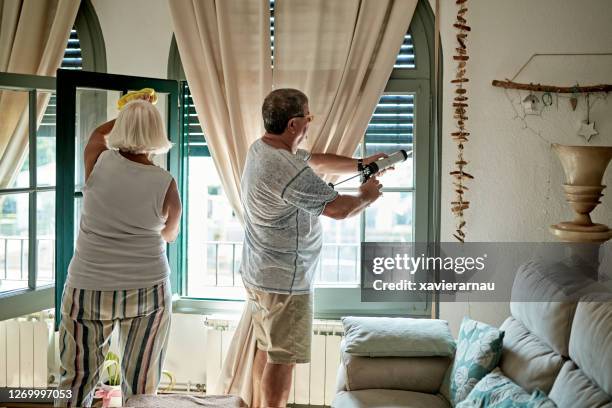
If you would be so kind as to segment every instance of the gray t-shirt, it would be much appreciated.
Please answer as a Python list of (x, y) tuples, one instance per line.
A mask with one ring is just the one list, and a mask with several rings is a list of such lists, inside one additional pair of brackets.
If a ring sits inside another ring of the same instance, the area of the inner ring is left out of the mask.
[(299, 149), (295, 155), (285, 150), (272, 147), (260, 139), (253, 143), (249, 150), (241, 182), (242, 197), (245, 219), (245, 235), (240, 273), (246, 286), (268, 292), (283, 293), (306, 293), (311, 292), (315, 268), (322, 248), (322, 235), (318, 217), (323, 211), (326, 204), (336, 198), (338, 193), (317, 176), (306, 162), (310, 156), (308, 152)]

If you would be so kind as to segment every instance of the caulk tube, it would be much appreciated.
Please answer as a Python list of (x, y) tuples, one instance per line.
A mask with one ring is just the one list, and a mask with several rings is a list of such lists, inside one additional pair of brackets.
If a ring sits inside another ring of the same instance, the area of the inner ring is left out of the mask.
[(369, 169), (369, 174), (373, 175), (383, 170), (396, 164), (405, 161), (408, 157), (408, 153), (404, 150), (400, 150), (395, 152), (387, 157), (378, 160), (365, 166)]

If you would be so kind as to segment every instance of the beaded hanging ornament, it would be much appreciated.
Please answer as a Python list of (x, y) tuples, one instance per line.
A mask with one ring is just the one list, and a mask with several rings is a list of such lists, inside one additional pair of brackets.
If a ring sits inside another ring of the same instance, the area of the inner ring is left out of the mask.
[(450, 82), (456, 86), (453, 104), (454, 118), (457, 129), (450, 135), (457, 145), (457, 156), (454, 168), (450, 173), (453, 179), (455, 198), (451, 203), (451, 209), (456, 219), (456, 227), (452, 237), (463, 243), (466, 237), (464, 213), (469, 207), (469, 201), (466, 201), (464, 196), (468, 188), (464, 183), (474, 177), (464, 170), (468, 163), (464, 157), (464, 147), (468, 140), (470, 134), (466, 125), (468, 118), (467, 114), (468, 108), (468, 99), (467, 90), (464, 86), (470, 80), (466, 77), (468, 56), (467, 51), (467, 37), (472, 28), (467, 23), (466, 16), (467, 10), (467, 0), (455, 0), (459, 8), (456, 21), (453, 25), (457, 30), (456, 38), (457, 42), (453, 59), (457, 64), (455, 78)]

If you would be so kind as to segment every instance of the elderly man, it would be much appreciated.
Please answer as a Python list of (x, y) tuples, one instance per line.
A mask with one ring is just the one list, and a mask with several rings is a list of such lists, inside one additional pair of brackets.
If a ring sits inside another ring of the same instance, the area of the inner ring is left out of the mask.
[[(313, 310), (313, 283), (315, 267), (322, 248), (322, 235), (318, 217), (322, 215), (338, 220), (357, 215), (381, 196), (381, 184), (374, 176), (361, 186), (357, 195), (339, 194), (316, 174), (332, 174), (355, 173), (361, 160), (329, 154), (312, 154), (297, 148), (307, 135), (309, 124), (315, 117), (310, 113), (307, 96), (297, 89), (277, 89), (269, 94), (263, 102), (262, 113), (266, 133), (250, 146), (241, 183), (245, 222), (245, 235), (243, 257), (240, 271), (252, 309), (254, 333), (257, 341), (257, 349), (253, 371), (253, 407), (286, 407), (291, 384), (292, 370), (296, 363), (310, 362)], [(363, 159), (363, 164), (367, 164), (385, 155), (379, 154)]]

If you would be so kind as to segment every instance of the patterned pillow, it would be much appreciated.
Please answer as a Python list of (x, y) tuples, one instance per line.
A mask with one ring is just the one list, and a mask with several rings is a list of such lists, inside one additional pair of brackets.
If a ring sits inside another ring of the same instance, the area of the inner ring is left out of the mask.
[(498, 365), (502, 352), (502, 344), (504, 332), (492, 326), (465, 317), (462, 322), (457, 343), (457, 350), (450, 375), (450, 395), (453, 406), (465, 399), (477, 383)]
[(497, 368), (480, 380), (464, 400), (455, 407), (458, 408), (556, 408), (556, 404), (551, 400), (540, 390), (536, 390), (530, 395), (518, 385), (508, 378), (504, 376), (500, 369)]

